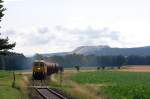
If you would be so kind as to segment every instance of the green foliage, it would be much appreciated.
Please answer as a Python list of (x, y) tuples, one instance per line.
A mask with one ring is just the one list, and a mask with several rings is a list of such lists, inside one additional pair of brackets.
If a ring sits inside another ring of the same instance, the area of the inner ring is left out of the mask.
[[(60, 65), (66, 67), (70, 67), (70, 66), (72, 67), (77, 65), (82, 66), (97, 66), (101, 67), (110, 66), (122, 66), (125, 62), (126, 61), (125, 57), (121, 56), (102, 56), (86, 55), (88, 56), (74, 54), (71, 54), (63, 56), (58, 56), (44, 57), (42, 58), (48, 61), (51, 61), (59, 63)], [(38, 58), (40, 56), (38, 55), (37, 57), (37, 55), (34, 57)], [(41, 54), (40, 57), (42, 57)]]
[(108, 71), (102, 71), (100, 72), (81, 72), (76, 75), (72, 76), (71, 78), (72, 80), (82, 84), (87, 84), (85, 83), (94, 84), (101, 84), (105, 86), (101, 87), (100, 87), (98, 92), (102, 93), (102, 92), (111, 96), (115, 99), (150, 99), (150, 82), (149, 84), (150, 78), (150, 73), (138, 73), (126, 72)]
[(97, 67), (97, 70), (100, 70), (100, 67)]
[(7, 52), (7, 50), (12, 49), (14, 46), (15, 48), (16, 43), (9, 44), (8, 40), (9, 42), (8, 36), (6, 39), (2, 38), (0, 38), (0, 50), (3, 51)]
[(119, 69), (122, 67), (120, 66), (127, 65), (150, 65), (150, 56), (133, 56), (135, 55), (129, 56), (125, 56), (127, 57), (119, 55), (117, 56), (103, 56), (87, 55), (87, 56), (75, 54), (70, 54), (68, 55), (63, 56), (59, 56), (43, 57), (42, 55), (34, 56), (38, 58), (41, 57), (45, 60), (59, 63), (61, 66), (68, 67), (72, 67), (77, 65), (85, 67), (88, 66), (98, 67), (102, 67), (102, 69), (105, 69), (105, 67), (117, 67)]
[(3, 4), (3, 0), (0, 0), (0, 23), (1, 21), (1, 20), (4, 15), (4, 13), (3, 12), (7, 9), (3, 8), (2, 2)]
[(140, 64), (145, 65), (149, 64), (150, 61), (148, 60), (150, 59), (147, 55), (146, 57), (144, 56), (140, 56), (130, 55), (132, 56), (128, 56), (127, 63), (128, 64), (132, 65), (136, 65)]
[(75, 66), (76, 70), (79, 71), (80, 70), (80, 66)]
[(105, 66), (102, 66), (103, 71), (105, 68)]
[(16, 53), (13, 54), (13, 52), (11, 56), (11, 54), (9, 55), (3, 56), (5, 55), (0, 55), (0, 69), (5, 70), (16, 70), (27, 69), (28, 68), (28, 64), (26, 63), (28, 63), (28, 59), (22, 54), (16, 54), (18, 53), (14, 54)]

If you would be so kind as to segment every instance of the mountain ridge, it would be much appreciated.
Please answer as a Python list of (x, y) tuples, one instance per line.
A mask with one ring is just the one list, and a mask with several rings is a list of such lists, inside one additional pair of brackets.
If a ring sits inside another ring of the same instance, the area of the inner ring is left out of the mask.
[(150, 55), (150, 46), (137, 47), (125, 48), (112, 47), (105, 45), (100, 45), (96, 46), (80, 46), (73, 50), (74, 51), (66, 52), (52, 53), (40, 54), (47, 57), (56, 56), (64, 56), (70, 54), (76, 54), (89, 55), (104, 56), (114, 56), (118, 55), (129, 56), (131, 55), (144, 56)]

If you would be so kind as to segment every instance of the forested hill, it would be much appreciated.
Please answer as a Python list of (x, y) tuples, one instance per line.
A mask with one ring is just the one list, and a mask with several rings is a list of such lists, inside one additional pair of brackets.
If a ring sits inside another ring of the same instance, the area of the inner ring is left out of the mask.
[(143, 47), (127, 48), (112, 48), (108, 46), (84, 46), (80, 47), (74, 50), (72, 53), (78, 54), (89, 55), (105, 56), (108, 55), (106, 56), (110, 55), (112, 56), (116, 55), (114, 56), (118, 55), (127, 56), (133, 55), (140, 56), (145, 56), (150, 55), (150, 46)]
[(112, 48), (108, 46), (81, 46), (72, 51), (68, 52), (56, 53), (43, 54), (41, 55), (46, 56), (48, 57), (57, 55), (58, 56), (64, 56), (70, 54), (74, 54), (89, 55), (104, 56), (118, 56), (116, 55), (128, 56), (132, 55), (139, 56), (146, 56), (150, 55), (150, 46), (141, 47), (127, 48)]
[(32, 67), (30, 65), (29, 67), (30, 61), (31, 60), (27, 58), (22, 54), (11, 52), (7, 52), (7, 54), (3, 53), (0, 54), (0, 69), (3, 70), (17, 70), (28, 69)]
[(34, 59), (43, 59), (49, 62), (56, 62), (60, 64), (61, 66), (66, 67), (70, 67), (68, 68), (72, 67), (71, 68), (75, 66), (84, 66), (84, 67), (88, 66), (92, 67), (93, 65), (93, 67), (97, 66), (104, 67), (108, 66), (111, 67), (119, 67), (125, 65), (150, 65), (150, 56), (133, 56), (135, 55), (127, 56), (128, 57), (119, 55), (117, 56), (104, 56), (88, 55), (84, 55), (74, 54), (70, 54), (63, 56), (54, 56), (46, 57), (38, 54), (36, 55), (35, 55)]
[(77, 65), (84, 66), (114, 66), (131, 65), (150, 65), (150, 48), (149, 46), (145, 47), (129, 48), (112, 48), (108, 46), (83, 46), (79, 47), (71, 52), (60, 53), (46, 54), (35, 55), (35, 58), (40, 59), (44, 59), (47, 61), (57, 62), (61, 65), (65, 67), (72, 67)]

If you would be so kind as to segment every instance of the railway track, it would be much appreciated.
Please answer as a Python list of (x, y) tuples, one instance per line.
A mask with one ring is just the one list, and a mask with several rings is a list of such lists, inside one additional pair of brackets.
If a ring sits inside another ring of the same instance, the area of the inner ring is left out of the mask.
[(68, 99), (54, 90), (50, 88), (35, 88), (35, 89), (38, 93), (43, 99)]
[(29, 87), (28, 87), (30, 91), (29, 96), (31, 97), (28, 99), (77, 99), (71, 96), (71, 95), (64, 92), (63, 90), (51, 87), (48, 86), (48, 80), (43, 81), (39, 80), (31, 80), (30, 83)]

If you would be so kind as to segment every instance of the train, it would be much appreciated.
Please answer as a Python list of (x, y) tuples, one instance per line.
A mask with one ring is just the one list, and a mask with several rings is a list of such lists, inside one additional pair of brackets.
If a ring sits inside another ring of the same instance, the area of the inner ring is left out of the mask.
[(61, 65), (60, 67), (58, 63), (48, 62), (47, 62), (43, 60), (36, 60), (33, 62), (32, 71), (32, 76), (33, 80), (42, 80), (46, 79), (46, 77), (51, 75), (55, 73), (56, 73), (60, 72), (58, 71), (63, 72), (63, 68)]

